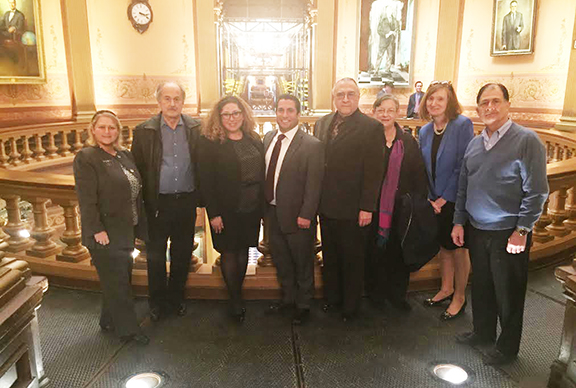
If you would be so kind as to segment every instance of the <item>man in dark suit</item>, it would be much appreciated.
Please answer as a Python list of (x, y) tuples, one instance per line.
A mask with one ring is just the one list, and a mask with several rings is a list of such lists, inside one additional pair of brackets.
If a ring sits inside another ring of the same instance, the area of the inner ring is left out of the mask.
[(300, 101), (295, 97), (288, 94), (279, 96), (276, 108), (276, 117), (279, 130), (268, 132), (264, 139), (266, 163), (267, 181), (273, 189), (267, 214), (270, 248), (283, 294), (282, 303), (270, 305), (270, 311), (279, 311), (296, 306), (293, 322), (298, 325), (308, 321), (311, 301), (314, 295), (314, 249), (316, 218), (324, 170), (324, 146), (319, 140), (299, 129), (299, 121), (301, 106)]
[(409, 101), (407, 109), (407, 118), (419, 118), (419, 112), (420, 102), (424, 96), (424, 94), (422, 91), (423, 84), (420, 80), (415, 83), (415, 92), (409, 97)]
[(25, 18), (23, 13), (16, 8), (16, 0), (9, 0), (10, 10), (5, 13), (2, 21), (3, 23), (1, 30), (3, 39), (8, 39), (19, 40), (24, 31), (25, 25)]
[(523, 20), (523, 16), (521, 12), (517, 12), (517, 1), (514, 0), (510, 2), (510, 12), (505, 16), (503, 20), (502, 35), (502, 50), (516, 50), (520, 49), (520, 34), (524, 27)]
[[(143, 180), (144, 201), (149, 223), (148, 261), (147, 266), (148, 272), (150, 313), (152, 321), (158, 321), (167, 311), (174, 311), (180, 316), (185, 315), (184, 293), (193, 249), (198, 186), (196, 147), (200, 131), (200, 122), (182, 113), (185, 97), (185, 89), (175, 82), (164, 82), (157, 87), (156, 94), (161, 113), (136, 126), (131, 150)], [(168, 239), (170, 239), (170, 275), (167, 282), (166, 267), (166, 252)]]
[(356, 80), (349, 78), (344, 78), (336, 82), (332, 94), (337, 111), (320, 119), (315, 127), (315, 135), (326, 145), (325, 168), (319, 211), (320, 215), (324, 265), (323, 272), (325, 304), (323, 308), (325, 312), (338, 305), (342, 305), (342, 318), (346, 321), (356, 316), (362, 294), (368, 227), (372, 220), (372, 212), (377, 211), (377, 201), (382, 183), (383, 169), (383, 147), (384, 137), (382, 124), (362, 113), (358, 108), (360, 93)]

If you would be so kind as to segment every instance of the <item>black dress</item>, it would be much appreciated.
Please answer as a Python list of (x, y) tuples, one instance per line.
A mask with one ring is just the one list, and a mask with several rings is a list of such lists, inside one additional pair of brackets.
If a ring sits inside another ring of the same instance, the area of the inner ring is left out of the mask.
[(212, 229), (213, 246), (219, 252), (230, 252), (257, 245), (263, 206), (264, 158), (263, 146), (257, 135), (251, 136), (246, 135), (239, 141), (226, 140), (222, 143), (201, 137), (199, 150), (200, 172), (200, 185), (209, 219), (221, 216), (224, 227), (221, 233), (217, 234)]

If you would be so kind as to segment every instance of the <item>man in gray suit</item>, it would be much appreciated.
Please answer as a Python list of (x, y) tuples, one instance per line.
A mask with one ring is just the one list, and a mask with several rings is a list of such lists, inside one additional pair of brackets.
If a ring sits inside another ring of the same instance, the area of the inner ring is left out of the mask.
[(273, 304), (269, 308), (270, 312), (286, 311), (296, 307), (293, 319), (293, 324), (302, 324), (309, 319), (310, 304), (314, 294), (314, 247), (316, 219), (324, 170), (324, 147), (320, 141), (299, 128), (299, 121), (301, 105), (296, 97), (286, 94), (279, 97), (276, 108), (276, 116), (279, 130), (268, 132), (264, 138), (266, 165), (266, 197), (269, 204), (267, 215), (270, 248), (283, 294), (282, 302)]
[(517, 12), (517, 0), (510, 1), (510, 12), (505, 16), (503, 20), (502, 35), (502, 50), (516, 50), (520, 49), (520, 34), (524, 27), (523, 20), (523, 16), (521, 12)]

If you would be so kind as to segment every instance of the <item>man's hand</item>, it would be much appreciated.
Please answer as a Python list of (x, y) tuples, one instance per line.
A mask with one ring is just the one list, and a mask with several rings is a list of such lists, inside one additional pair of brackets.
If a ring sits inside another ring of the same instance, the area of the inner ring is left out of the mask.
[(451, 234), (452, 239), (454, 244), (460, 247), (464, 246), (464, 229), (462, 225), (456, 224), (453, 228)]
[(515, 230), (509, 238), (508, 243), (506, 248), (507, 252), (513, 254), (517, 254), (521, 253), (525, 250), (527, 238), (527, 235), (523, 236), (522, 236)]
[(218, 216), (211, 219), (210, 218), (210, 223), (216, 234), (220, 234), (221, 232), (224, 228), (223, 221), (221, 217), (222, 216)]
[(372, 213), (361, 210), (359, 212), (358, 223), (361, 228), (370, 224), (372, 220)]
[(94, 236), (95, 241), (99, 244), (102, 245), (108, 245), (110, 241), (106, 231), (103, 231), (96, 233)]
[(297, 224), (299, 228), (304, 229), (309, 229), (311, 224), (311, 221), (307, 219), (300, 217), (298, 217), (297, 220)]

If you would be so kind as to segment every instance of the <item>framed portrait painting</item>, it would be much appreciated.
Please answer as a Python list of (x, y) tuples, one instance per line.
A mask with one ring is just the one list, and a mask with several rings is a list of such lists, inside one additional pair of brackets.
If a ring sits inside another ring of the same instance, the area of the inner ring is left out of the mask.
[(414, 20), (415, 0), (362, 0), (361, 11), (361, 18), (359, 73), (358, 80), (360, 84), (379, 85), (390, 83), (396, 86), (408, 86), (411, 82), (411, 63), (413, 55), (414, 31)]
[(532, 54), (534, 51), (534, 43), (536, 12), (536, 0), (494, 0), (491, 56), (503, 56)]
[(0, 0), (0, 83), (6, 84), (25, 83), (42, 83), (46, 82), (45, 72), (40, 7), (39, 0)]

